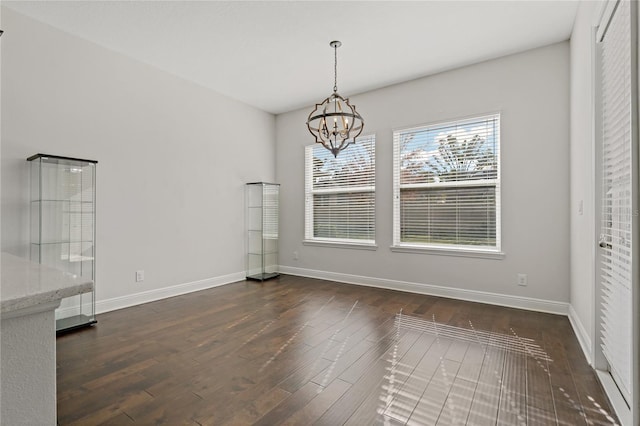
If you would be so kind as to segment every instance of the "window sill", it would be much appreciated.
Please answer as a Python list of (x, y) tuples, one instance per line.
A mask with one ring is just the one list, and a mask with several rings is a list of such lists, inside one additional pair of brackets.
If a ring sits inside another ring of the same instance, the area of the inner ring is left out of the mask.
[(451, 256), (465, 257), (480, 258), (500, 260), (505, 258), (505, 253), (500, 251), (488, 250), (478, 250), (462, 248), (454, 248), (426, 247), (403, 245), (395, 245), (390, 247), (390, 250), (394, 252), (407, 253), (412, 253), (429, 254)]
[(375, 251), (379, 247), (374, 243), (367, 243), (345, 242), (339, 241), (307, 240), (303, 240), (303, 245), (324, 247), (339, 248), (354, 249)]

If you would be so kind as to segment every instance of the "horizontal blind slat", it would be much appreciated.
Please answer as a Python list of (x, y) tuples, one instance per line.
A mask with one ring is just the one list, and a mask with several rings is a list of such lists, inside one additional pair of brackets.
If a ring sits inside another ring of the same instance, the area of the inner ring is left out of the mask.
[(346, 242), (353, 241), (370, 242), (375, 239), (375, 136), (365, 136), (339, 153), (338, 157), (334, 157), (328, 150), (318, 144), (306, 147), (306, 168), (305, 172), (307, 200), (305, 238), (332, 241)]
[(499, 114), (426, 126), (394, 132), (394, 242), (399, 243), (450, 244), (498, 247), (499, 177)]
[(631, 106), (630, 101), (631, 77), (629, 2), (621, 1), (613, 15), (603, 40), (599, 45), (601, 53), (602, 89), (602, 135), (603, 139), (602, 156), (602, 238), (610, 247), (603, 250), (600, 268), (600, 280), (602, 284), (602, 350), (609, 364), (611, 373), (623, 394), (628, 400), (631, 382), (630, 319), (630, 307), (631, 261), (632, 257), (631, 244)]

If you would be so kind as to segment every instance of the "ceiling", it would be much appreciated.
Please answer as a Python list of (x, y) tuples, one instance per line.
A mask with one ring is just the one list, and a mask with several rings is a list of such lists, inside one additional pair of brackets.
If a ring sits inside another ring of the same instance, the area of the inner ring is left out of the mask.
[(447, 70), (569, 39), (578, 5), (578, 1), (346, 1), (7, 1), (1, 4), (18, 12), (246, 103), (275, 114), (311, 105), (322, 100), (331, 93), (333, 85), (333, 50), (328, 46), (331, 40), (341, 40), (343, 44), (338, 50), (338, 90), (344, 97)]

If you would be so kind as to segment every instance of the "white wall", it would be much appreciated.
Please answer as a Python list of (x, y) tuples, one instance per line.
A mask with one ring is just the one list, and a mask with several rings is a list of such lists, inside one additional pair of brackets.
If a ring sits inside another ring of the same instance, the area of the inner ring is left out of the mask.
[[(579, 6), (570, 42), (570, 79), (571, 83), (570, 98), (570, 168), (571, 172), (570, 183), (571, 204), (570, 215), (571, 228), (570, 243), (571, 248), (570, 263), (570, 288), (571, 320), (577, 335), (590, 362), (593, 358), (593, 344), (595, 337), (594, 314), (595, 262), (594, 258), (596, 245), (595, 225), (594, 146), (594, 92), (593, 88), (594, 70), (594, 36), (592, 31), (597, 19), (596, 15), (600, 7), (600, 2), (582, 1)], [(583, 206), (582, 215), (579, 210), (581, 202)]]
[[(97, 297), (99, 302), (147, 291), (153, 292), (170, 286), (215, 278), (232, 279), (244, 271), (244, 182), (274, 179), (275, 149), (275, 116), (226, 97), (3, 8), (1, 28), (6, 31), (2, 38), (2, 196), (2, 250), (26, 257), (29, 234), (28, 221), (28, 199), (29, 195), (27, 157), (37, 152), (98, 160), (97, 175)], [(137, 269), (145, 269), (145, 282), (134, 283)]]
[[(424, 78), (355, 96), (351, 99), (365, 119), (365, 133), (375, 133), (377, 138), (376, 211), (378, 249), (374, 251), (307, 246), (302, 244), (304, 233), (304, 146), (313, 142), (304, 124), (311, 107), (276, 116), (277, 148), (276, 178), (281, 184), (281, 226), (280, 263), (288, 270), (306, 273), (313, 270), (381, 279), (440, 286), (444, 288), (480, 291), (566, 303), (569, 296), (569, 43), (565, 42), (545, 47)], [(496, 111), (502, 112), (502, 227), (504, 259), (498, 260), (390, 252), (392, 241), (392, 129)], [(528, 287), (517, 287), (516, 273), (528, 273)], [(299, 260), (293, 260), (293, 251), (299, 252)]]

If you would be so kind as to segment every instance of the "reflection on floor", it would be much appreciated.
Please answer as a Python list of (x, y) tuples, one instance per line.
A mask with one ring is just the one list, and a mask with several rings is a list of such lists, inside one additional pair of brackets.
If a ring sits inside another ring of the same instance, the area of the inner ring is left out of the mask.
[[(404, 315), (400, 312), (395, 316), (396, 342), (387, 359), (388, 365), (377, 411), (386, 424), (408, 424), (412, 425), (441, 424), (494, 424), (515, 425), (540, 424), (569, 424), (559, 420), (556, 405), (557, 399), (579, 413), (584, 419), (588, 418), (586, 411), (596, 411), (605, 417), (609, 424), (615, 424), (615, 420), (588, 396), (594, 407), (582, 407), (561, 386), (555, 390), (560, 395), (554, 395), (554, 387), (549, 366), (553, 361), (545, 351), (532, 339), (520, 337), (512, 328), (510, 335), (475, 330), (470, 320), (468, 329), (438, 323), (434, 317), (430, 320)], [(406, 333), (418, 336), (411, 348), (399, 359), (400, 336)], [(537, 395), (532, 389), (540, 389)]]
[(615, 425), (616, 421), (593, 372), (585, 361), (566, 317), (289, 276), (261, 283), (243, 282), (100, 315), (97, 327), (58, 337), (58, 413), (60, 425), (134, 424), (321, 425)]

